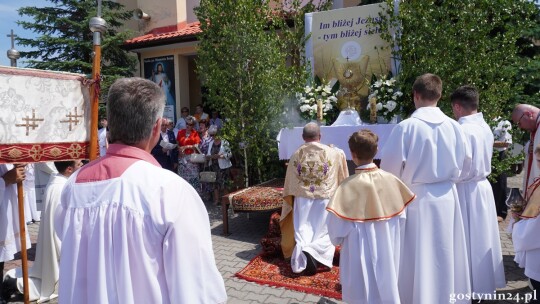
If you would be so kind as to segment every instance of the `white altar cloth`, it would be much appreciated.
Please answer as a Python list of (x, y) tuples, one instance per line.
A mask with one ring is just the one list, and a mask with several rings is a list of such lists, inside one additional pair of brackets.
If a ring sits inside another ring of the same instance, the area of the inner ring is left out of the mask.
[[(381, 151), (390, 133), (396, 124), (364, 124), (366, 125), (350, 126), (321, 126), (321, 143), (328, 144), (332, 144), (342, 149), (345, 153), (348, 160), (352, 160), (348, 145), (348, 141), (351, 134), (362, 129), (368, 129), (375, 133), (379, 136), (379, 151)], [(279, 159), (289, 159), (292, 155), (304, 142), (302, 138), (302, 133), (303, 127), (296, 127), (294, 128), (287, 128), (281, 129), (277, 137), (279, 153)], [(379, 159), (379, 153), (374, 157)]]

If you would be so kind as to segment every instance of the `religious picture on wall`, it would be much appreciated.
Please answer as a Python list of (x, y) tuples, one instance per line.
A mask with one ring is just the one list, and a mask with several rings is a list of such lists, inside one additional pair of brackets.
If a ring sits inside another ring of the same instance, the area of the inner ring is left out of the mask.
[(161, 87), (166, 97), (166, 104), (163, 116), (175, 121), (176, 121), (175, 113), (176, 113), (175, 85), (174, 72), (174, 56), (163, 56), (165, 57), (144, 58), (144, 78), (151, 80)]

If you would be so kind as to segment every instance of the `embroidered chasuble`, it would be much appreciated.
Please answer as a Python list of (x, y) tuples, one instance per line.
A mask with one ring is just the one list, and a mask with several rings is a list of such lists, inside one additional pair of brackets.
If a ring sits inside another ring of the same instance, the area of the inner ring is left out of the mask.
[(357, 222), (386, 220), (402, 213), (405, 208), (415, 197), (408, 187), (395, 176), (374, 166), (369, 168), (355, 170), (356, 174), (347, 178), (337, 190), (326, 209), (342, 219)]
[(318, 142), (310, 142), (304, 144), (292, 155), (287, 168), (283, 194), (286, 203), (283, 205), (280, 220), (280, 224), (282, 235), (281, 245), (285, 258), (290, 257), (295, 246), (293, 221), (292, 216), (289, 216), (293, 208), (294, 196), (302, 197), (312, 199), (330, 199), (338, 187), (338, 186), (348, 175), (346, 160), (345, 155), (342, 150), (322, 144)]
[(527, 194), (531, 196), (527, 198), (527, 204), (524, 210), (520, 216), (520, 217), (525, 218), (536, 218), (540, 213), (540, 191), (538, 188), (540, 185), (540, 179), (536, 179), (534, 183), (527, 189)]

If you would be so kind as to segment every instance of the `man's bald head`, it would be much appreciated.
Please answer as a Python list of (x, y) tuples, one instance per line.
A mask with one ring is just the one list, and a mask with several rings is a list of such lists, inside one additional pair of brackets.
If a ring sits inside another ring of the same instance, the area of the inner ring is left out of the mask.
[(520, 128), (531, 132), (535, 131), (537, 127), (536, 122), (537, 124), (537, 118), (540, 111), (537, 107), (531, 105), (525, 104), (519, 104), (514, 107), (511, 118), (514, 123)]
[(320, 126), (313, 122), (310, 122), (304, 126), (302, 136), (304, 141), (307, 142), (312, 142), (316, 141), (316, 142), (320, 141)]

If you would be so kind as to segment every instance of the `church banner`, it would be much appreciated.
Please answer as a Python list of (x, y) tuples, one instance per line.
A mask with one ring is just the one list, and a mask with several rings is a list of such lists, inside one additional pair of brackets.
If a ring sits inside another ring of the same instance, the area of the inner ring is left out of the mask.
[(84, 75), (38, 70), (4, 67), (0, 67), (0, 163), (16, 163), (53, 161), (88, 158), (90, 134), (90, 108), (89, 87)]
[(144, 59), (144, 72), (145, 78), (153, 81), (161, 87), (166, 97), (166, 103), (163, 116), (168, 118), (173, 121), (175, 121), (176, 107), (175, 91), (174, 56), (170, 54), (170, 56), (157, 57)]
[(342, 89), (340, 93), (348, 95), (354, 100), (366, 99), (372, 75), (377, 77), (388, 74), (392, 69), (390, 57), (391, 51), (389, 44), (381, 38), (381, 30), (373, 23), (380, 19), (379, 14), (384, 12), (383, 4), (373, 4), (314, 13), (306, 14), (306, 35), (312, 33), (306, 47), (307, 58), (311, 61), (313, 74), (326, 81), (340, 81)]

